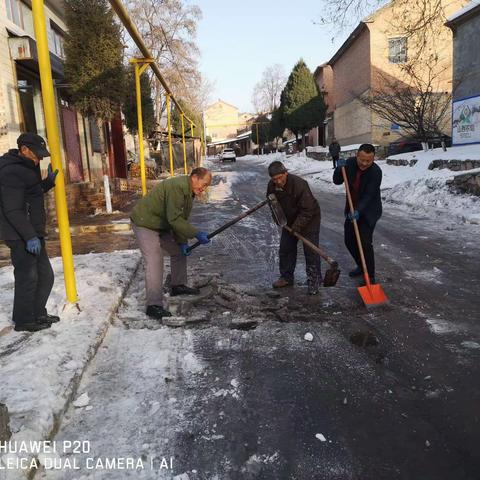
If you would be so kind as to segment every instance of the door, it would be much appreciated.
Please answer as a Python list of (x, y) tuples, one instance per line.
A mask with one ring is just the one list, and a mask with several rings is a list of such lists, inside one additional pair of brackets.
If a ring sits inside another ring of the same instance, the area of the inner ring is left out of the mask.
[(60, 108), (62, 121), (64, 145), (66, 160), (70, 183), (84, 182), (84, 178), (79, 136), (78, 129), (77, 115), (74, 109), (62, 104)]

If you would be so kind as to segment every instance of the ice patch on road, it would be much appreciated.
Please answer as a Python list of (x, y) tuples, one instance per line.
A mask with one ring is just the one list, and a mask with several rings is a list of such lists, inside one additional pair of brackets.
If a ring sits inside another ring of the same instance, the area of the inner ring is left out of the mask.
[(407, 277), (424, 281), (441, 285), (443, 283), (440, 277), (444, 274), (438, 267), (433, 267), (433, 270), (420, 270), (422, 271), (408, 270), (404, 272)]
[(480, 349), (480, 344), (476, 342), (472, 341), (465, 341), (461, 343), (461, 346), (467, 349)]
[(430, 329), (433, 333), (440, 334), (444, 334), (456, 332), (462, 330), (457, 326), (448, 321), (442, 319), (436, 318), (428, 318), (426, 321)]

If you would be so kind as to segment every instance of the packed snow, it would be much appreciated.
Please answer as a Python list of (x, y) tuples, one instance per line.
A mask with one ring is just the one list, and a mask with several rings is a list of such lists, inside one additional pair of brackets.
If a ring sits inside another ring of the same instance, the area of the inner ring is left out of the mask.
[[(388, 165), (384, 159), (376, 162), (382, 170), (383, 176), (381, 189), (384, 202), (402, 206), (411, 211), (419, 211), (436, 216), (448, 216), (452, 222), (480, 224), (480, 198), (472, 195), (464, 194), (455, 194), (449, 191), (446, 181), (456, 176), (480, 171), (480, 169), (461, 171), (456, 172), (446, 169), (429, 170), (428, 167), (433, 160), (480, 160), (480, 145), (470, 145), (450, 148), (445, 152), (441, 149), (408, 153), (391, 157), (393, 159), (418, 160), (414, 166), (402, 166)], [(241, 157), (247, 161), (254, 161), (266, 167), (274, 160), (279, 160), (283, 162), (290, 172), (304, 177), (320, 189), (341, 193), (345, 190), (343, 185), (337, 186), (333, 184), (332, 177), (333, 171), (331, 161), (320, 161), (307, 157), (305, 153), (288, 156), (281, 153), (259, 156)]]

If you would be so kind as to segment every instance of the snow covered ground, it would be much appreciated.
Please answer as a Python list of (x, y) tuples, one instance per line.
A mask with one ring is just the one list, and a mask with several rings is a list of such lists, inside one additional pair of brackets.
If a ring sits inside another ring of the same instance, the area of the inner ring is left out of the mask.
[[(425, 152), (414, 152), (390, 157), (410, 160), (417, 159), (417, 163), (413, 167), (388, 165), (385, 160), (376, 161), (383, 171), (382, 190), (384, 201), (403, 206), (411, 211), (420, 211), (430, 215), (447, 217), (452, 223), (469, 223), (480, 224), (480, 198), (472, 195), (453, 194), (447, 188), (446, 181), (457, 175), (479, 171), (480, 169), (455, 172), (445, 169), (427, 170), (432, 160), (465, 160), (480, 159), (480, 145), (471, 145), (459, 147), (452, 147), (445, 152), (441, 149), (436, 149)], [(267, 167), (269, 163), (275, 160), (281, 160), (292, 173), (305, 177), (320, 188), (341, 193), (344, 189), (343, 185), (337, 186), (332, 183), (332, 167), (330, 161), (318, 161), (307, 157), (303, 154), (286, 157), (283, 153), (271, 154), (272, 155), (243, 157), (238, 161), (254, 161)]]
[[(74, 305), (65, 305), (63, 271), (60, 258), (53, 259), (52, 263), (56, 276), (55, 285), (47, 306), (49, 312), (61, 315), (61, 321), (50, 328), (33, 334), (22, 332), (9, 331), (12, 326), (10, 321), (13, 298), (13, 272), (11, 267), (0, 268), (0, 357), (0, 403), (6, 404), (9, 410), (13, 442), (44, 440), (50, 436), (57, 420), (74, 394), (77, 382), (104, 337), (111, 319), (138, 265), (140, 256), (138, 251), (119, 251), (110, 253), (79, 255), (75, 257), (76, 277), (79, 297), (78, 308)], [(12, 471), (13, 478), (21, 478), (18, 471)]]

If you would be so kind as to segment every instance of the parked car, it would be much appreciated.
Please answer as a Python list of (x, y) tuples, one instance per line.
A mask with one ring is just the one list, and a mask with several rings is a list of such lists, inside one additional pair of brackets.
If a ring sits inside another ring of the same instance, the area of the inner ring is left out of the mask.
[(234, 162), (236, 161), (236, 155), (234, 150), (230, 148), (225, 148), (223, 151), (221, 159), (222, 159), (222, 162), (225, 162), (227, 160)]
[[(412, 138), (403, 138), (389, 144), (387, 151), (387, 156), (410, 152), (419, 151), (423, 149), (422, 143), (416, 139)], [(445, 135), (442, 137), (438, 136), (429, 139), (428, 144), (429, 148), (438, 148), (442, 147), (442, 141), (444, 142), (446, 147), (451, 147), (452, 140), (450, 136)]]

